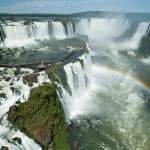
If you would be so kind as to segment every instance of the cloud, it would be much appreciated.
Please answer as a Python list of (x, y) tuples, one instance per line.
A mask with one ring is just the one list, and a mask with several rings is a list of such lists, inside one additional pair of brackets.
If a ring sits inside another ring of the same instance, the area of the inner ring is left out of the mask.
[(57, 4), (58, 9), (59, 8), (63, 8), (63, 5), (59, 4)]
[(73, 4), (73, 7), (78, 7), (78, 5), (77, 4)]
[(39, 8), (43, 8), (45, 6), (43, 5), (38, 5)]

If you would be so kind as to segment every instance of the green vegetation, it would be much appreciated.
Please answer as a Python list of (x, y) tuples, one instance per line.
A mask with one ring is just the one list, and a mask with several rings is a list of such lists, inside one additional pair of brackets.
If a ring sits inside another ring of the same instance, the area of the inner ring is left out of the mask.
[(13, 22), (16, 21), (15, 18), (11, 17), (6, 20), (8, 20)]
[(2, 146), (0, 150), (9, 150), (8, 147)]
[(38, 74), (28, 74), (30, 75), (26, 75), (23, 77), (23, 81), (25, 85), (26, 83), (30, 86), (34, 85), (33, 84), (33, 83), (37, 83), (37, 80)]
[(62, 66), (53, 66), (49, 68), (46, 70), (46, 72), (47, 74), (50, 79), (59, 83), (65, 87), (65, 88), (71, 95), (71, 90), (67, 82), (67, 77), (65, 72)]
[(30, 19), (26, 18), (26, 20), (25, 18), (23, 24), (25, 25), (29, 25), (33, 24), (33, 21)]
[(56, 84), (53, 81), (51, 84), (47, 83), (44, 83), (43, 85), (33, 89), (31, 91), (28, 101), (24, 103), (20, 103), (18, 107), (16, 106), (12, 106), (8, 114), (8, 120), (18, 128), (22, 130), (28, 136), (33, 139), (38, 143), (40, 144), (43, 149), (49, 149), (51, 146), (53, 150), (68, 150), (71, 148), (70, 147), (67, 140), (68, 136), (68, 132), (65, 128), (65, 123), (64, 112), (62, 107), (56, 90), (57, 88)]
[(53, 21), (59, 21), (63, 23), (64, 24), (70, 22), (72, 23), (76, 21), (76, 19), (74, 19), (66, 17), (56, 17), (58, 18), (54, 18)]
[(0, 98), (7, 98), (6, 94), (4, 93), (0, 93)]

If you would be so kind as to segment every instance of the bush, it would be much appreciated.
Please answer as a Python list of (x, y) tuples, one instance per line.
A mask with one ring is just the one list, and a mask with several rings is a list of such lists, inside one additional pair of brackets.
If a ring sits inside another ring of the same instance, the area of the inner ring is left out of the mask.
[(33, 24), (33, 21), (29, 19), (25, 19), (23, 23), (25, 25), (29, 25)]
[(64, 150), (68, 150), (70, 146), (69, 145), (67, 140), (68, 136), (68, 132), (65, 128), (65, 115), (58, 96), (57, 93), (57, 86), (53, 81), (51, 84), (47, 83), (44, 83), (44, 85), (38, 87), (31, 90), (31, 92), (28, 101), (24, 103), (20, 103), (18, 106), (14, 106), (10, 108), (8, 115), (8, 120), (17, 127), (22, 130), (26, 134), (33, 139), (43, 147), (43, 149), (48, 149), (52, 144), (53, 150), (63, 147)]

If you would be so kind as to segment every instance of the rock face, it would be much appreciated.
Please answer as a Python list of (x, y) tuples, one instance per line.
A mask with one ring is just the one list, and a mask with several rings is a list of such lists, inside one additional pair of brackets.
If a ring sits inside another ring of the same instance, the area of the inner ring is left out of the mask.
[(13, 124), (20, 129), (26, 134), (33, 139), (39, 144), (40, 144), (43, 149), (51, 149), (51, 146), (53, 150), (57, 149), (58, 150), (66, 150), (70, 149), (70, 147), (67, 140), (68, 136), (68, 132), (65, 128), (65, 123), (64, 112), (57, 94), (57, 88), (56, 84), (52, 82), (51, 84), (49, 83), (45, 83), (41, 86), (38, 87), (31, 90), (30, 96), (27, 102), (23, 103), (20, 103), (19, 106), (15, 106), (11, 107), (9, 112), (8, 115), (8, 120)]
[(38, 74), (28, 74), (30, 75), (26, 75), (23, 77), (24, 83), (28, 83), (29, 86), (32, 86), (34, 84), (32, 83), (37, 83), (37, 80)]

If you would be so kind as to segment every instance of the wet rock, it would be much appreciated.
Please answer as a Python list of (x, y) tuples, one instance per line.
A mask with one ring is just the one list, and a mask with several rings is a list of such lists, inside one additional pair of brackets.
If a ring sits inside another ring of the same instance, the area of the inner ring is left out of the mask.
[(10, 88), (12, 92), (13, 93), (17, 95), (21, 94), (19, 89), (12, 87), (10, 87)]
[(6, 71), (2, 74), (8, 74)]
[(18, 101), (14, 104), (20, 104), (20, 101)]
[(7, 98), (6, 94), (4, 93), (0, 93), (0, 98)]
[(11, 78), (12, 77), (7, 77), (6, 76), (5, 81), (9, 81)]
[(14, 84), (12, 83), (8, 84), (11, 86)]
[(16, 137), (11, 140), (13, 140), (20, 144), (22, 144), (22, 142), (20, 138)]
[(32, 86), (34, 84), (32, 83), (37, 83), (37, 80), (38, 74), (28, 74), (30, 75), (25, 75), (23, 78), (24, 83), (28, 83), (29, 86)]

